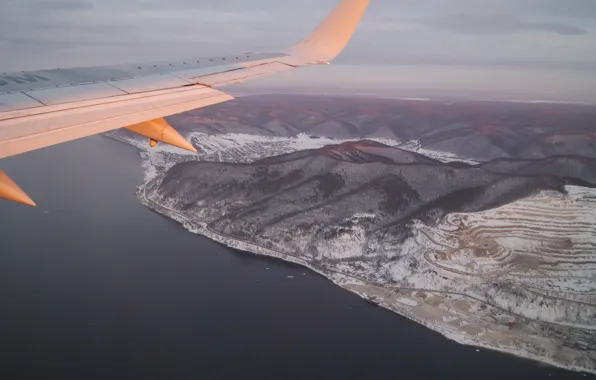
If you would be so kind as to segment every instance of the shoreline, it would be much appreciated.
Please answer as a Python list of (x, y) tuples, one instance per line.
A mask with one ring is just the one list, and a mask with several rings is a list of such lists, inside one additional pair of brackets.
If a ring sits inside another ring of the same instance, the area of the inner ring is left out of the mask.
[[(596, 375), (596, 369), (591, 369), (574, 365), (569, 365), (525, 351), (508, 349), (500, 346), (494, 346), (479, 340), (475, 340), (415, 316), (404, 308), (399, 308), (397, 304), (385, 302), (382, 298), (374, 297), (353, 288), (359, 286), (373, 287), (379, 290), (388, 291), (389, 289), (337, 272), (332, 272), (317, 268), (305, 260), (251, 243), (225, 236), (209, 229), (205, 223), (190, 219), (169, 208), (154, 201), (145, 195), (145, 183), (137, 187), (137, 197), (144, 206), (181, 224), (185, 229), (194, 234), (200, 235), (229, 248), (250, 254), (273, 258), (296, 264), (306, 268), (324, 277), (336, 285), (361, 297), (364, 301), (383, 308), (424, 326), (448, 339), (463, 345), (485, 349), (532, 361), (537, 364), (546, 365), (587, 375)], [(154, 204), (159, 205), (163, 210), (158, 209)], [(417, 290), (426, 291), (421, 289)]]

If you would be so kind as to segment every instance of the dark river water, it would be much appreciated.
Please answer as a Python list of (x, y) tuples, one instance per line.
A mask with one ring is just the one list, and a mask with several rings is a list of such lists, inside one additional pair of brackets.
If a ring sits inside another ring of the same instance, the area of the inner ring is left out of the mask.
[(2, 168), (31, 195), (39, 207), (31, 208), (0, 201), (0, 379), (303, 379), (586, 379), (585, 375), (568, 372), (502, 354), (459, 345), (400, 316), (371, 305), (321, 277), (298, 266), (279, 261), (236, 252), (188, 232), (180, 226), (140, 205), (133, 192), (143, 177), (136, 149), (104, 137), (96, 136), (0, 161)]

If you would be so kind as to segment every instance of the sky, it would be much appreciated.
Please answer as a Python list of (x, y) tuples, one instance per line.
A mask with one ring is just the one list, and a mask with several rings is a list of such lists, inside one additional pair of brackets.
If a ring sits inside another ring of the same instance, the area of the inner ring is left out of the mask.
[[(508, 90), (553, 96), (595, 98), (596, 46), (596, 0), (372, 0), (362, 23), (347, 48), (334, 63), (338, 67), (313, 69), (265, 81), (262, 86), (313, 85), (352, 88), (358, 83), (359, 88), (410, 88), (432, 90)], [(231, 53), (274, 51), (292, 44), (307, 35), (336, 4), (336, 0), (1, 0), (0, 8), (0, 71), (109, 64), (188, 58)]]

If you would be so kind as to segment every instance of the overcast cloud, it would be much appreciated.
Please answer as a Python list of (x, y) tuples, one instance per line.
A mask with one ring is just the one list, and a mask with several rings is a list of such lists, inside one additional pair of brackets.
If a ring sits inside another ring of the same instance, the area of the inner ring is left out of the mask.
[[(216, 54), (274, 50), (290, 45), (305, 36), (337, 4), (336, 0), (69, 0), (1, 0), (0, 8), (0, 70), (6, 71), (79, 65), (91, 65), (182, 58)], [(348, 64), (386, 65), (405, 64), (483, 66), (592, 71), (596, 70), (596, 0), (372, 0), (370, 8), (353, 40), (337, 62)]]

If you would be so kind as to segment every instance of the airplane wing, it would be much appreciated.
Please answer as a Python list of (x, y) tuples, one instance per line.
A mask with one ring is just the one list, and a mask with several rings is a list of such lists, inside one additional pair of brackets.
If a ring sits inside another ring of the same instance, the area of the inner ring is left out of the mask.
[[(163, 117), (231, 100), (232, 96), (220, 90), (223, 86), (312, 65), (327, 64), (341, 52), (350, 39), (371, 0), (342, 0), (335, 9), (310, 36), (290, 48), (270, 53), (246, 53), (222, 57), (195, 58), (177, 62), (171, 61), (126, 65), (45, 70), (1, 74), (0, 79), (0, 159), (67, 141), (123, 127), (149, 138), (153, 147), (158, 141), (197, 151), (165, 121)], [(0, 197), (34, 206), (33, 201), (0, 169)]]

